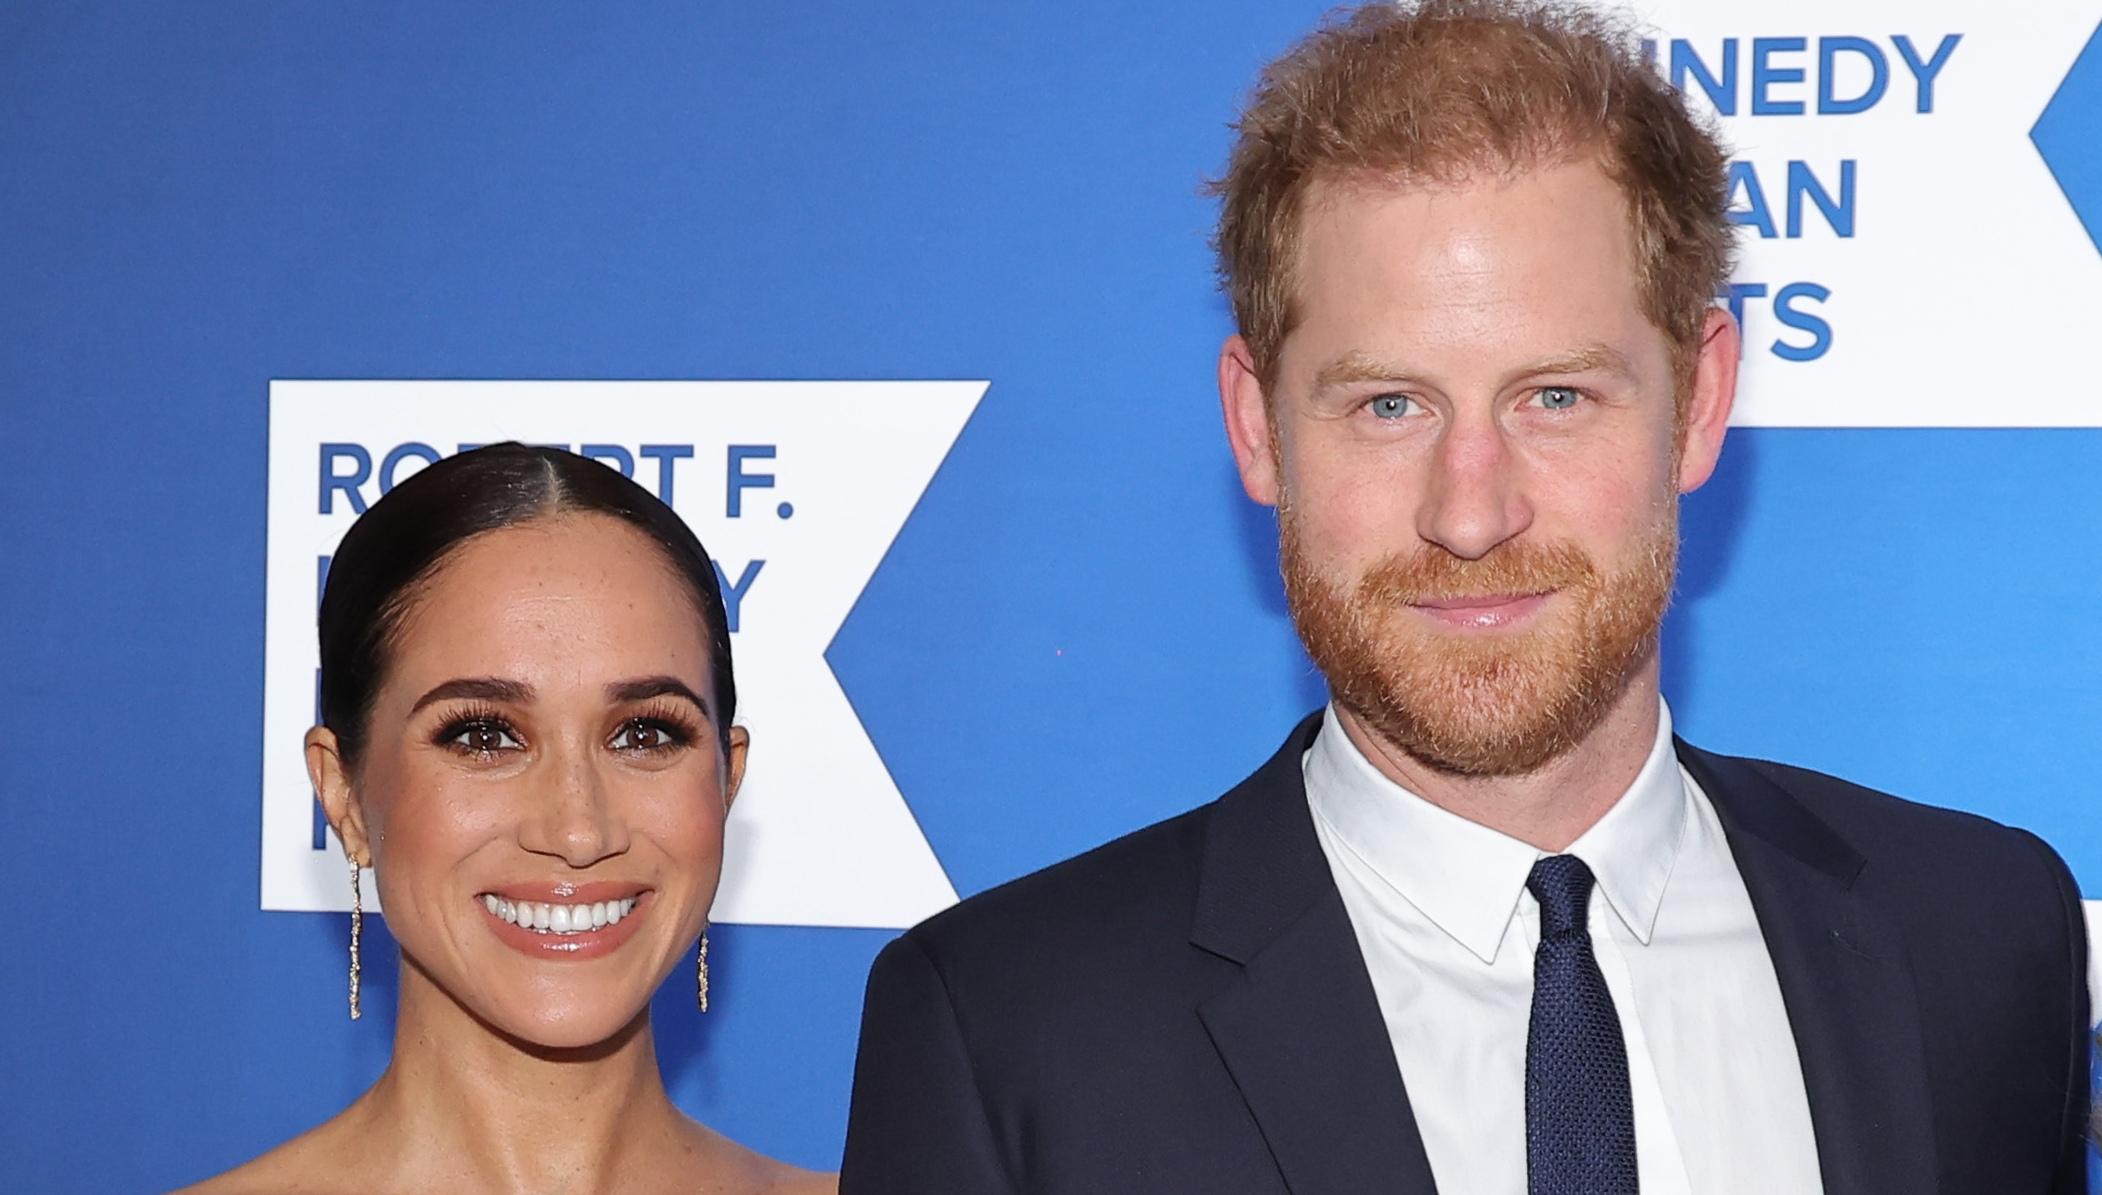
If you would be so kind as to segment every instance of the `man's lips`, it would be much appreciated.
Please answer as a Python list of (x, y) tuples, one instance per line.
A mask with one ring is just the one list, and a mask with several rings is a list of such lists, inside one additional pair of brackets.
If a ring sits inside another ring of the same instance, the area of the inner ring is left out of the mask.
[(1411, 607), (1444, 625), (1458, 629), (1492, 630), (1510, 626), (1530, 618), (1553, 596), (1553, 591), (1537, 593), (1470, 595), (1423, 599), (1409, 603)]

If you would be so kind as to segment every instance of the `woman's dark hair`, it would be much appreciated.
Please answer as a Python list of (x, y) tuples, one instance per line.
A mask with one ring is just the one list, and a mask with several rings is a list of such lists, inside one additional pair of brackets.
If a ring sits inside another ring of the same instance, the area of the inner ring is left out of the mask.
[(612, 467), (565, 451), (507, 442), (465, 451), (430, 465), (391, 488), (350, 527), (330, 562), (319, 615), (321, 723), (335, 732), (345, 765), (354, 766), (363, 747), (371, 707), (386, 670), (392, 642), (420, 586), (454, 552), (474, 536), (544, 517), (582, 512), (616, 517), (650, 537), (685, 582), (706, 630), (717, 730), (725, 734), (734, 713), (735, 693), (727, 618), (716, 572), (706, 550), (683, 520), (666, 504)]

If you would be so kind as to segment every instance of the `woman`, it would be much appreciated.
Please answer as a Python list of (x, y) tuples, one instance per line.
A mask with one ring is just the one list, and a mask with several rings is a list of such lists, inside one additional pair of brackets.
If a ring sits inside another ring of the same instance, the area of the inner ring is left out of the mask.
[[(723, 823), (742, 776), (749, 737), (731, 723), (735, 700), (725, 609), (707, 552), (673, 511), (612, 468), (564, 452), (503, 443), (432, 464), (395, 488), (350, 528), (332, 561), (320, 614), (322, 721), (304, 741), (309, 774), (352, 865), (372, 868), (402, 960), (393, 1058), (378, 1083), (338, 1116), (257, 1160), (195, 1189), (206, 1192), (359, 1191), (832, 1192), (833, 1180), (766, 1159), (684, 1117), (669, 1100), (655, 1061), (648, 1002), (698, 939), (697, 1000), (706, 1009), (705, 921), (720, 875)], [(352, 1016), (359, 999), (353, 930)]]

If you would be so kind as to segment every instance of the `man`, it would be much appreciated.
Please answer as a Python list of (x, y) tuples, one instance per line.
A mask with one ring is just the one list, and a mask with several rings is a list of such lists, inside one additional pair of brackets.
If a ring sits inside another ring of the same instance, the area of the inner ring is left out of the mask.
[(1658, 631), (1674, 577), (1677, 501), (1716, 467), (1734, 394), (1739, 331), (1712, 299), (1729, 271), (1724, 154), (1611, 23), (1596, 15), (1511, 0), (1435, 0), (1414, 8), (1370, 8), (1316, 34), (1268, 70), (1244, 117), (1226, 178), (1217, 247), (1239, 327), (1218, 366), (1226, 429), (1248, 494), (1278, 508), (1283, 572), (1293, 617), (1334, 698), (1247, 781), (1210, 805), (974, 899), (917, 927), (881, 954), (870, 981), (843, 1176), (846, 1195), (882, 1192), (1647, 1192), (2069, 1193), (2083, 1189), (2087, 995), (2078, 893), (2060, 860), (2034, 836), (1780, 765), (1715, 756), (1676, 740), (1659, 692)]

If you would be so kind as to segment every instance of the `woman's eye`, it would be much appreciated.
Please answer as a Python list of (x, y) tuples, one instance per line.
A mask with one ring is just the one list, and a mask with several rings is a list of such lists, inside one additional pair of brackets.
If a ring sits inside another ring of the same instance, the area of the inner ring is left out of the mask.
[(1578, 404), (1582, 397), (1581, 393), (1574, 388), (1563, 386), (1548, 386), (1536, 391), (1534, 397), (1540, 406), (1549, 410), (1567, 410)]
[(616, 733), (612, 744), (615, 749), (648, 752), (660, 751), (677, 745), (682, 739), (661, 723), (643, 719), (633, 719), (623, 724)]
[(504, 725), (490, 721), (476, 721), (462, 725), (447, 741), (451, 744), (478, 755), (490, 755), (499, 751), (520, 749), (522, 745)]
[(1413, 400), (1405, 396), (1397, 395), (1382, 395), (1370, 401), (1369, 407), (1375, 417), (1384, 420), (1405, 417), (1415, 405)]

